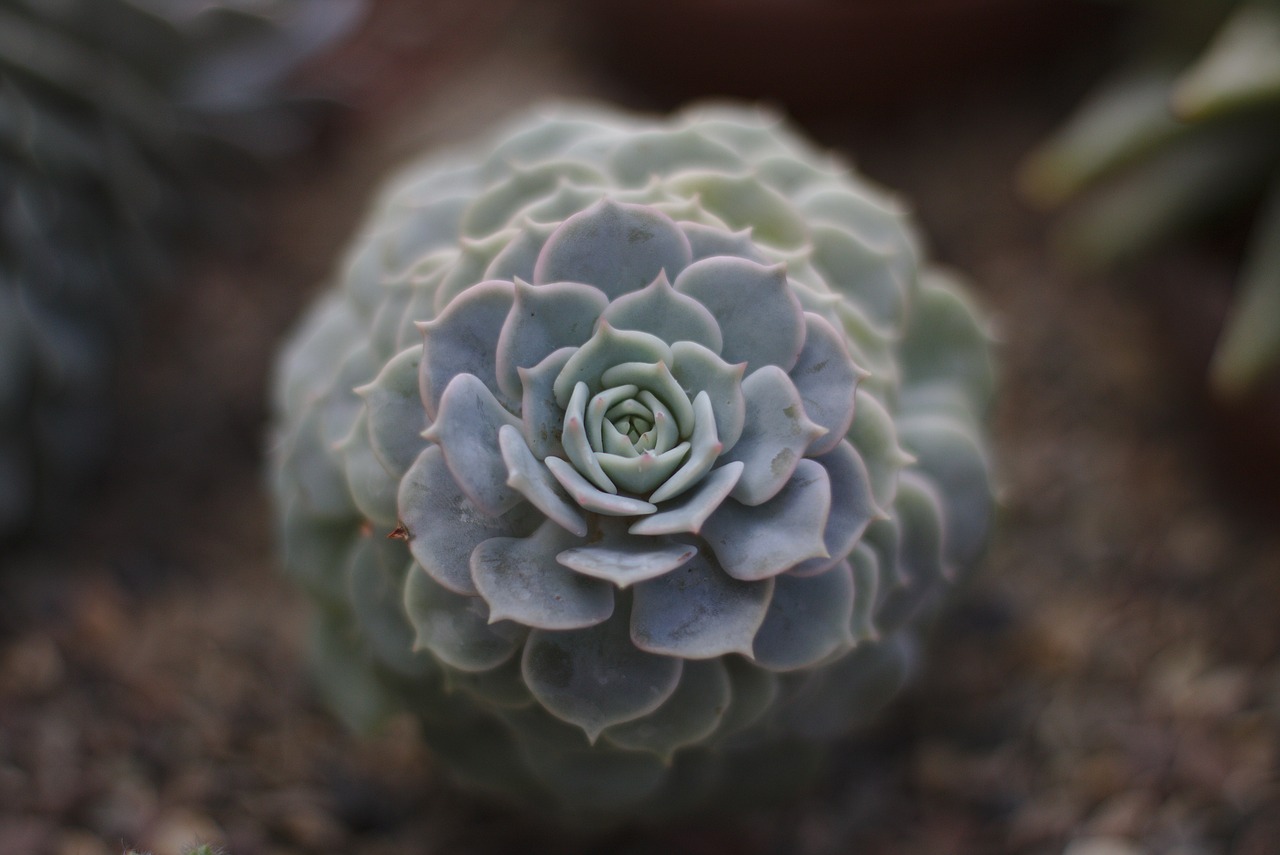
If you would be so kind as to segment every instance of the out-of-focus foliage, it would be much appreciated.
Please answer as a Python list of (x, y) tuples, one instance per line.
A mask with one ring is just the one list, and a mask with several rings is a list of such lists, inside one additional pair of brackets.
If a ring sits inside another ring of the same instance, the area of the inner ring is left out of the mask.
[(1239, 279), (1238, 291), (1212, 363), (1212, 380), (1223, 393), (1243, 393), (1280, 362), (1280, 2), (1258, 0), (1246, 3), (1153, 3), (1148, 11), (1154, 20), (1148, 53), (1091, 97), (1057, 135), (1034, 152), (1023, 167), (1022, 182), (1028, 198), (1051, 207), (1080, 197), (1061, 225), (1063, 244), (1072, 257), (1094, 264), (1112, 264), (1129, 259), (1265, 196)]
[(281, 110), (283, 79), (302, 59), (353, 26), (362, 0), (224, 0), (207, 4), (186, 0), (0, 0), (0, 540), (36, 521), (63, 515), (82, 484), (83, 474), (104, 451), (116, 351), (131, 329), (139, 295), (169, 267), (176, 238), (198, 218), (205, 196), (195, 190), (204, 155), (224, 149), (227, 136), (247, 142), (255, 151), (278, 150), (298, 140), (299, 126)]

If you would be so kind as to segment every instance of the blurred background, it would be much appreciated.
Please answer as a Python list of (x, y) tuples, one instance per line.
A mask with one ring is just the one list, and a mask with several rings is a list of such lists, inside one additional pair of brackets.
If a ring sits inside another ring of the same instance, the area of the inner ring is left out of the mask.
[[(164, 855), (207, 841), (234, 855), (568, 852), (1144, 855), (1263, 855), (1280, 851), (1280, 215), (1280, 84), (1280, 7), (1264, 0), (649, 0), (0, 0), (0, 853), (115, 855), (130, 846)], [(998, 324), (1003, 388), (993, 423), (1003, 520), (984, 570), (953, 600), (911, 691), (833, 756), (830, 775), (802, 801), (766, 814), (593, 841), (566, 840), (452, 791), (405, 719), (369, 740), (348, 735), (320, 706), (308, 686), (302, 647), (307, 607), (278, 573), (261, 465), (272, 359), (281, 339), (321, 287), (384, 175), (425, 149), (465, 141), (511, 111), (541, 98), (601, 99), (652, 112), (711, 96), (766, 101), (912, 205), (937, 260), (963, 271)]]

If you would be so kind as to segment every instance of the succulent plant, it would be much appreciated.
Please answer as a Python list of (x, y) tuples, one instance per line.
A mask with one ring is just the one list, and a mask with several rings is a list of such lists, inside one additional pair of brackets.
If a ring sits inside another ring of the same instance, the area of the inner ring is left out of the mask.
[(953, 581), (979, 558), (990, 523), (991, 491), (981, 423), (994, 384), (985, 327), (955, 278), (920, 264), (920, 245), (900, 205), (761, 111), (706, 105), (662, 122), (586, 107), (535, 110), (489, 141), (482, 156), (432, 157), (399, 176), (374, 209), (330, 293), (322, 297), (281, 356), (272, 473), (287, 569), (320, 603), (313, 650), (323, 692), (349, 722), (368, 727), (396, 709), (416, 714), (429, 743), (462, 781), (580, 823), (663, 816), (707, 804), (738, 806), (795, 789), (828, 741), (880, 709), (906, 678), (922, 625)]
[[(63, 517), (87, 467), (103, 451), (114, 357), (130, 326), (142, 283), (156, 280), (169, 262), (179, 223), (191, 221), (190, 174), (195, 171), (194, 147), (213, 106), (196, 98), (226, 76), (225, 68), (247, 43), (257, 44), (269, 27), (294, 62), (299, 54), (290, 33), (308, 23), (301, 12), (278, 23), (241, 3), (214, 4), (202, 16), (223, 22), (209, 33), (183, 30), (197, 21), (178, 15), (178, 4), (121, 0), (1, 0), (0, 5), (0, 166), (3, 218), (0, 222), (0, 541), (35, 520)], [(264, 89), (248, 87), (257, 105), (267, 98)], [(340, 7), (306, 0), (313, 11)], [(265, 75), (261, 84), (278, 83), (278, 75)], [(277, 13), (289, 4), (272, 3)]]
[[(1029, 198), (1049, 206), (1084, 196), (1062, 227), (1063, 241), (1070, 253), (1088, 262), (1106, 264), (1127, 260), (1169, 239), (1267, 195), (1239, 278), (1238, 291), (1211, 364), (1211, 379), (1219, 391), (1234, 394), (1246, 391), (1280, 364), (1280, 154), (1280, 2), (1261, 0), (1236, 4), (1210, 40), (1205, 29), (1197, 40), (1195, 26), (1218, 26), (1226, 3), (1162, 4), (1159, 48), (1089, 99), (1059, 133), (1031, 155), (1023, 170), (1023, 184)], [(1184, 47), (1194, 45), (1190, 59)]]

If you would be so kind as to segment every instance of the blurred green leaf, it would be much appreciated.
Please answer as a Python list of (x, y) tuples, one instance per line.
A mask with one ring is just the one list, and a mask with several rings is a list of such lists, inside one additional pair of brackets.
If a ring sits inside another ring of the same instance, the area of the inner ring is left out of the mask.
[(1033, 202), (1048, 207), (1058, 205), (1100, 179), (1139, 159), (1187, 131), (1187, 126), (1175, 119), (1169, 107), (1168, 94), (1176, 75), (1172, 69), (1146, 68), (1111, 80), (1091, 97), (1050, 141), (1036, 150), (1024, 163), (1019, 179), (1024, 194)]
[(1232, 306), (1211, 366), (1211, 376), (1214, 386), (1224, 394), (1237, 395), (1247, 390), (1269, 370), (1280, 363), (1280, 180), (1272, 189), (1266, 208), (1253, 237), (1238, 288), (1237, 296)]
[(1173, 145), (1163, 147), (1095, 191), (1072, 211), (1059, 230), (1060, 246), (1071, 259), (1086, 266), (1106, 266), (1126, 261), (1166, 238), (1213, 219), (1252, 195), (1264, 180), (1275, 153), (1275, 137), (1248, 123), (1197, 129)]
[(1172, 101), (1176, 115), (1188, 121), (1201, 121), (1280, 98), (1280, 7), (1251, 4), (1239, 9), (1225, 25), (1203, 56), (1176, 81)]

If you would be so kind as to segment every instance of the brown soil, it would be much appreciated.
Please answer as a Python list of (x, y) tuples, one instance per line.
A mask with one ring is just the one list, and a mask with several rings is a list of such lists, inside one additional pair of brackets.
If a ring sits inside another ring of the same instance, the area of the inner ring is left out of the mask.
[(603, 852), (973, 855), (997, 853), (1264, 855), (1280, 847), (1280, 533), (1215, 476), (1194, 401), (1159, 343), (1144, 304), (1127, 297), (1119, 282), (1067, 274), (1048, 256), (1043, 223), (1017, 205), (1009, 185), (1013, 162), (1071, 104), (1077, 81), (1027, 81), (909, 110), (887, 123), (813, 128), (826, 143), (857, 151), (864, 172), (914, 198), (937, 257), (966, 271), (1000, 324), (1004, 390), (993, 421), (1004, 510), (989, 562), (938, 626), (920, 679), (875, 729), (837, 751), (823, 787), (785, 809), (726, 822), (584, 842), (560, 838), (452, 791), (403, 720), (371, 740), (350, 736), (320, 708), (304, 677), (305, 602), (278, 576), (260, 470), (267, 378), (276, 344), (322, 281), (381, 171), (420, 145), (459, 138), (535, 94), (605, 91), (569, 67), (547, 38), (526, 29), (427, 92), (412, 113), (360, 124), (322, 162), (303, 164), (260, 197), (260, 244), (238, 255), (204, 258), (154, 317), (120, 384), (121, 430), (109, 475), (86, 515), (65, 521), (59, 542), (5, 557), (0, 596), (0, 854), (109, 855), (132, 845), (168, 855), (197, 839), (220, 843), (233, 855)]

